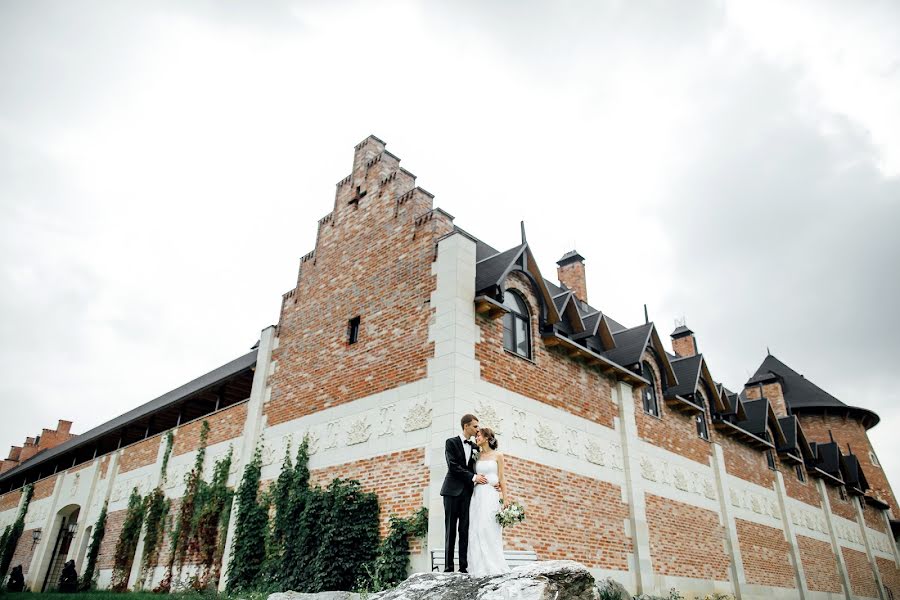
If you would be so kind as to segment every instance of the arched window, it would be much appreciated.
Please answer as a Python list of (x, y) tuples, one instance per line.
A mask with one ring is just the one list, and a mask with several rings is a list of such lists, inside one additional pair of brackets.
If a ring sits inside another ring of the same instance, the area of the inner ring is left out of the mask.
[(647, 361), (642, 362), (642, 376), (649, 381), (651, 385), (645, 386), (643, 393), (643, 408), (646, 413), (659, 417), (660, 415), (658, 400), (656, 389), (656, 383), (654, 371)]
[(705, 440), (709, 441), (709, 433), (706, 418), (706, 401), (702, 391), (698, 391), (695, 395), (695, 403), (704, 410), (695, 416), (697, 432), (699, 437)]
[(526, 358), (531, 358), (530, 319), (528, 308), (524, 300), (517, 292), (507, 291), (504, 295), (504, 304), (510, 311), (503, 316), (503, 341), (505, 349)]

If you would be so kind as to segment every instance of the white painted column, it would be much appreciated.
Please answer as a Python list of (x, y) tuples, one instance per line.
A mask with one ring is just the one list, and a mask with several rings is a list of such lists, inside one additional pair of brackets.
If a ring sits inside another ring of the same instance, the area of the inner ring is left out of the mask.
[(59, 497), (66, 474), (60, 474), (56, 479), (51, 497), (45, 522), (41, 525), (42, 536), (33, 554), (24, 586), (34, 592), (41, 592), (41, 589), (50, 557), (54, 549), (58, 537), (61, 520), (57, 514)]
[(94, 524), (97, 514), (92, 510), (95, 505), (93, 500), (96, 496), (98, 483), (100, 478), (101, 468), (100, 470), (101, 458), (96, 458), (91, 466), (81, 470), (82, 474), (90, 473), (90, 481), (88, 489), (88, 493), (78, 515), (76, 534), (70, 546), (69, 552), (67, 556), (67, 560), (73, 559), (76, 560), (76, 569), (80, 577), (83, 567), (79, 558), (82, 547), (85, 543), (85, 536), (88, 527)]
[(883, 517), (885, 527), (890, 543), (896, 566), (900, 570), (900, 549), (893, 537), (892, 530), (891, 531), (889, 511), (882, 510), (881, 512)]
[[(262, 330), (259, 343), (255, 368), (240, 447), (237, 452), (240, 468), (233, 483), (236, 490), (240, 483), (243, 469), (250, 462), (264, 426), (263, 406), (268, 399), (269, 388), (268, 381), (270, 375), (277, 366), (271, 360), (272, 351), (277, 347), (276, 326), (269, 326)], [(237, 507), (237, 494), (235, 494), (231, 510), (221, 565), (221, 575), (218, 588), (224, 592), (227, 582), (227, 574), (236, 527)]]
[(817, 485), (822, 501), (822, 505), (827, 526), (833, 549), (837, 562), (838, 569), (846, 599), (851, 600), (852, 594), (852, 588), (849, 579), (847, 568), (841, 548), (840, 543), (837, 537), (832, 517), (831, 507), (824, 481), (817, 478)]
[(800, 600), (805, 600), (809, 594), (804, 568), (788, 505), (788, 497), (784, 483), (784, 479), (783, 474), (777, 470), (775, 472), (776, 478), (775, 489), (781, 514), (785, 537), (789, 545), (789, 551), (792, 562), (794, 566), (796, 581)]
[(633, 569), (637, 594), (652, 594), (654, 590), (653, 581), (654, 574), (650, 550), (649, 527), (646, 518), (646, 500), (640, 466), (640, 457), (638, 449), (640, 442), (635, 415), (632, 386), (624, 382), (619, 382), (614, 388), (613, 400), (619, 405), (619, 414), (617, 428), (621, 435), (621, 442), (625, 479), (625, 499), (630, 509), (629, 517), (630, 533), (633, 545)]
[(429, 340), (434, 342), (435, 354), (428, 362), (427, 373), (428, 393), (433, 411), (429, 445), (426, 449), (426, 459), (430, 474), (426, 501), (429, 511), (428, 550), (444, 549), (445, 532), (443, 500), (440, 491), (447, 469), (444, 450), (446, 439), (459, 434), (461, 416), (468, 410), (476, 379), (479, 375), (474, 353), (478, 332), (474, 305), (475, 283), (475, 241), (458, 232), (439, 240), (437, 258), (432, 266), (432, 272), (436, 277), (436, 287), (429, 300), (434, 311), (429, 330)]
[(886, 600), (887, 598), (882, 579), (872, 547), (866, 524), (861, 502), (859, 496), (854, 496), (852, 503), (856, 509), (857, 521), (865, 548), (868, 561), (872, 570), (881, 600)]
[(726, 551), (730, 558), (730, 571), (733, 590), (736, 600), (742, 600), (742, 588), (746, 583), (746, 577), (743, 565), (742, 556), (734, 519), (729, 501), (728, 492), (729, 488), (727, 471), (724, 456), (724, 452), (720, 444), (713, 443), (712, 467), (715, 475), (717, 495), (719, 499), (720, 511), (725, 533)]

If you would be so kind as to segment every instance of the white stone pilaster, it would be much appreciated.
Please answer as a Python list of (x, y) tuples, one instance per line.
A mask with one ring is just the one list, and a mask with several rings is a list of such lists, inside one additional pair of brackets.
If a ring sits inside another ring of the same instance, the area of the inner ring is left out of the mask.
[(804, 568), (793, 524), (787, 503), (787, 495), (782, 472), (775, 470), (776, 479), (775, 488), (783, 526), (784, 533), (789, 546), (789, 552), (794, 568), (798, 592), (800, 600), (805, 600), (809, 595), (809, 591), (806, 580)]
[(625, 477), (624, 491), (629, 510), (629, 526), (633, 549), (633, 571), (638, 594), (653, 594), (653, 568), (650, 550), (649, 527), (646, 518), (646, 500), (640, 465), (640, 458), (638, 450), (640, 439), (637, 429), (633, 398), (633, 387), (624, 382), (619, 382), (614, 388), (613, 397), (619, 408), (618, 427), (621, 437), (621, 444)]
[[(264, 420), (263, 407), (267, 397), (268, 381), (273, 366), (271, 358), (272, 352), (277, 346), (276, 330), (275, 326), (270, 326), (262, 330), (258, 347), (256, 365), (247, 407), (247, 412), (240, 444), (237, 454), (240, 460), (239, 464), (243, 469), (250, 462), (261, 435)], [(235, 494), (229, 519), (221, 565), (221, 576), (219, 582), (219, 591), (224, 591), (227, 583), (227, 574), (236, 527), (237, 511), (237, 494)], [(240, 484), (241, 474), (239, 471), (235, 485), (235, 490)]]
[(847, 569), (840, 543), (837, 536), (832, 516), (830, 500), (823, 479), (817, 479), (817, 485), (822, 502), (823, 510), (834, 553), (836, 558), (838, 569), (846, 600), (851, 600), (852, 594), (852, 588), (850, 583)]
[(857, 520), (860, 529), (861, 536), (866, 552), (867, 558), (875, 580), (881, 600), (887, 599), (882, 579), (872, 547), (870, 537), (868, 533), (862, 506), (860, 498), (855, 495), (852, 502), (855, 508)]
[(33, 553), (25, 583), (25, 588), (35, 592), (41, 592), (47, 567), (58, 537), (61, 520), (57, 513), (58, 509), (58, 502), (65, 474), (61, 474), (56, 478), (48, 509), (47, 516), (41, 527), (42, 535)]
[(882, 510), (881, 513), (884, 521), (885, 529), (888, 535), (892, 552), (897, 568), (900, 569), (900, 549), (893, 537), (890, 522), (890, 512)]
[(426, 449), (426, 462), (429, 467), (429, 482), (426, 501), (429, 511), (429, 528), (427, 549), (443, 549), (445, 532), (443, 501), (440, 491), (447, 469), (444, 450), (446, 440), (460, 432), (459, 420), (474, 391), (478, 370), (475, 358), (475, 348), (478, 332), (474, 305), (476, 252), (474, 240), (460, 233), (455, 233), (439, 240), (437, 257), (431, 271), (436, 277), (436, 287), (429, 301), (434, 312), (429, 329), (429, 341), (434, 342), (434, 357), (428, 360), (427, 381), (432, 410), (432, 420), (429, 443)]
[(725, 533), (726, 551), (730, 558), (730, 570), (734, 596), (738, 600), (742, 599), (742, 588), (746, 583), (746, 579), (739, 542), (731, 506), (728, 500), (728, 478), (723, 449), (719, 443), (713, 443), (712, 464), (716, 482), (716, 490), (719, 501), (720, 511)]

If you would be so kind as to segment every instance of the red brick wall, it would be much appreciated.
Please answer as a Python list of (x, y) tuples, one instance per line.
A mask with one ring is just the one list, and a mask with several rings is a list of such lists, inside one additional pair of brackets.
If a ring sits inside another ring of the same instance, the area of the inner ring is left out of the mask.
[(816, 480), (810, 477), (804, 468), (805, 482), (799, 481), (794, 464), (778, 463), (783, 474), (785, 489), (788, 496), (812, 506), (819, 508), (821, 507), (821, 497), (817, 487)]
[(665, 405), (660, 384), (662, 378), (657, 366), (651, 357), (646, 352), (644, 358), (654, 371), (660, 408), (660, 418), (645, 413), (643, 409), (642, 392), (634, 389), (633, 399), (638, 433), (641, 438), (655, 445), (705, 465), (710, 465), (711, 444), (698, 436), (694, 417), (670, 409)]
[(789, 559), (789, 545), (782, 530), (740, 519), (735, 519), (738, 538), (747, 582), (751, 584), (788, 588), (796, 588), (795, 573)]
[(571, 559), (593, 568), (627, 570), (629, 558), (633, 550), (631, 539), (625, 536), (624, 524), (629, 515), (628, 506), (622, 502), (620, 487), (516, 457), (506, 455), (506, 473), (510, 495), (526, 507), (527, 520), (505, 531), (504, 546), (511, 550), (534, 550), (540, 560)]
[[(25, 529), (19, 539), (10, 564), (10, 570), (16, 566), (22, 565), (23, 569), (23, 575), (27, 576), (29, 571), (34, 549), (37, 547), (34, 542), (32, 537), (34, 529)], [(43, 532), (43, 535), (47, 535), (47, 532)], [(55, 539), (51, 541), (55, 542)]]
[(828, 495), (832, 513), (850, 520), (855, 523), (857, 517), (855, 508), (852, 503), (852, 498), (848, 493), (846, 496), (847, 500), (841, 499), (839, 489), (835, 486), (827, 484), (825, 486)]
[(145, 466), (150, 465), (156, 462), (158, 455), (161, 439), (161, 435), (156, 435), (145, 440), (133, 444), (125, 448), (122, 453), (119, 463), (119, 474), (124, 473)]
[(772, 490), (775, 479), (774, 471), (768, 468), (766, 461), (765, 454), (731, 437), (714, 430), (711, 435), (713, 441), (719, 443), (722, 447), (726, 471), (731, 475), (756, 484)]
[(479, 316), (476, 321), (481, 331), (481, 341), (476, 344), (475, 355), (480, 364), (481, 377), (485, 380), (557, 408), (561, 408), (575, 415), (612, 428), (614, 420), (617, 415), (617, 408), (613, 402), (610, 380), (601, 373), (545, 346), (539, 335), (538, 321), (539, 305), (526, 278), (518, 273), (512, 273), (507, 280), (507, 286), (520, 292), (527, 302), (531, 315), (532, 349), (532, 362), (504, 350), (502, 318), (492, 320)]
[(45, 478), (39, 481), (34, 484), (34, 492), (32, 497), (32, 501), (50, 497), (52, 495), (56, 482), (58, 476), (54, 476)]
[(882, 580), (883, 585), (891, 591), (893, 599), (900, 598), (900, 569), (898, 569), (894, 561), (876, 557), (876, 561)]
[(863, 502), (862, 505), (864, 519), (867, 526), (872, 529), (884, 533), (888, 533), (885, 524), (884, 518), (881, 510), (875, 508)]
[(781, 384), (777, 382), (764, 384), (762, 387), (762, 396), (760, 393), (760, 385), (746, 386), (745, 390), (748, 400), (754, 400), (763, 397), (768, 399), (774, 413), (778, 417), (782, 417), (788, 414)]
[(114, 561), (115, 548), (118, 541), (127, 510), (123, 510), (108, 512), (104, 535), (102, 541), (97, 563), (99, 569), (113, 569)]
[(365, 491), (374, 492), (378, 495), (382, 518), (381, 534), (385, 535), (388, 531), (390, 514), (407, 517), (426, 504), (424, 490), (429, 482), (429, 470), (424, 463), (424, 449), (417, 448), (311, 471), (311, 485), (327, 486), (334, 478), (358, 480)]
[(878, 590), (873, 573), (865, 553), (842, 546), (842, 550), (850, 581), (852, 590), (854, 595), (873, 598), (879, 598)]
[(17, 507), (21, 499), (21, 487), (20, 489), (12, 491), (0, 496), (0, 511), (8, 510)]
[(800, 423), (810, 442), (815, 441), (825, 442), (829, 441), (829, 430), (833, 435), (835, 440), (839, 445), (842, 451), (846, 453), (848, 444), (858, 459), (871, 489), (876, 492), (878, 496), (892, 506), (894, 515), (900, 515), (900, 507), (884, 472), (880, 467), (873, 464), (870, 455), (872, 447), (864, 427), (856, 420), (834, 415), (799, 415)]
[(720, 525), (718, 513), (712, 511), (650, 494), (646, 494), (646, 514), (650, 535), (651, 558), (655, 573), (666, 575), (725, 581), (729, 580), (728, 570), (730, 561), (725, 549), (724, 528)]
[[(272, 355), (279, 365), (272, 379), (272, 397), (264, 408), (269, 426), (425, 378), (428, 357), (433, 356), (433, 343), (428, 341), (428, 326), (433, 314), (429, 299), (436, 283), (431, 271), (437, 238), (451, 231), (452, 222), (439, 213), (431, 212), (431, 198), (413, 190), (414, 178), (399, 169), (397, 160), (386, 154), (379, 154), (384, 147), (370, 139), (356, 149), (352, 179), (338, 186), (333, 212), (320, 221), (314, 254), (303, 259), (296, 289), (284, 297), (278, 331), (279, 345)], [(361, 316), (359, 340), (356, 344), (347, 344), (348, 320)], [(355, 204), (350, 202), (358, 185), (367, 194)], [(420, 218), (430, 213), (431, 220)]]
[(797, 541), (804, 570), (807, 587), (812, 591), (817, 591), (839, 593), (843, 591), (836, 559), (831, 544), (801, 535), (797, 535)]
[(173, 455), (178, 455), (197, 450), (200, 443), (200, 435), (203, 421), (207, 421), (209, 425), (209, 430), (207, 438), (207, 446), (211, 446), (237, 437), (242, 435), (247, 413), (247, 403), (243, 403), (222, 410), (179, 427), (175, 435), (173, 445)]

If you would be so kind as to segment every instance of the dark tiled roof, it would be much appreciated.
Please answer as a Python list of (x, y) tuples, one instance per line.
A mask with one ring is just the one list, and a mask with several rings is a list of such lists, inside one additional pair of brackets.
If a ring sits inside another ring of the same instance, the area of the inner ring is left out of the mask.
[(766, 399), (760, 399), (756, 400), (744, 401), (744, 408), (747, 415), (747, 419), (736, 423), (739, 427), (757, 436), (765, 439), (769, 439), (766, 430), (768, 418), (769, 404)]
[(477, 293), (499, 284), (504, 276), (521, 253), (525, 245), (515, 247), (482, 260), (476, 263), (476, 283), (475, 288)]
[(652, 323), (648, 323), (640, 326), (612, 333), (616, 344), (615, 348), (603, 354), (604, 357), (622, 366), (629, 367), (639, 362), (649, 340), (650, 334), (653, 327)]
[(562, 266), (575, 262), (582, 262), (586, 259), (575, 250), (571, 250), (563, 255), (561, 259), (557, 261), (557, 265)]
[(785, 401), (792, 412), (833, 408), (847, 410), (860, 416), (867, 428), (876, 425), (880, 419), (877, 414), (870, 410), (849, 406), (828, 393), (798, 373), (770, 354), (764, 360), (760, 366), (748, 382), (748, 384), (763, 382), (776, 376), (781, 380)]
[(830, 442), (826, 443), (816, 443), (816, 451), (818, 458), (818, 466), (821, 470), (834, 477), (842, 479), (841, 466), (842, 461), (840, 451), (836, 442)]
[(484, 259), (499, 253), (500, 252), (481, 240), (473, 236), (466, 231), (457, 226), (454, 226), (454, 231), (457, 231), (468, 237), (476, 242), (476, 261), (480, 261)]
[(690, 329), (683, 325), (679, 326), (672, 332), (671, 337), (674, 338), (682, 337), (694, 333)]
[(677, 358), (671, 361), (677, 379), (679, 383), (665, 391), (667, 396), (681, 395), (686, 396), (695, 393), (699, 379), (702, 360), (702, 355), (698, 354), (690, 357), (681, 358)]
[(191, 395), (206, 389), (255, 365), (258, 350), (254, 350), (204, 375), (132, 410), (69, 440), (55, 447), (40, 453), (27, 461), (0, 475), (0, 482), (15, 476), (19, 473), (57, 457), (69, 451), (88, 444), (104, 436), (178, 402)]
[(869, 486), (860, 463), (856, 455), (851, 452), (843, 456), (843, 464), (844, 468), (842, 472), (844, 481), (850, 486), (855, 487), (861, 491), (867, 490)]

